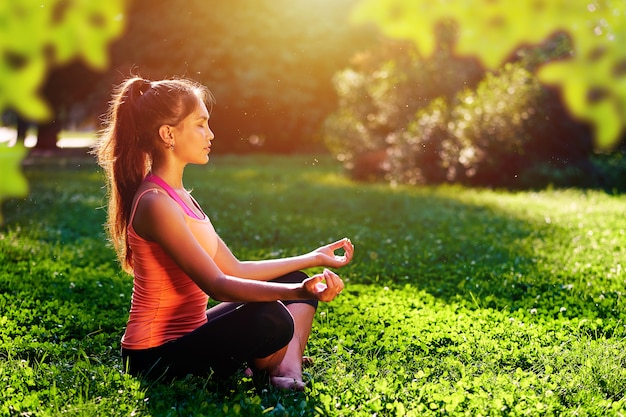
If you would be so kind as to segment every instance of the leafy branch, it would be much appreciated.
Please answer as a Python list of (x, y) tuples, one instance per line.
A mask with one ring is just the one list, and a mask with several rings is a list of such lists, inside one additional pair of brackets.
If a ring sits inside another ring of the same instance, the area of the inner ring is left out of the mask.
[(562, 60), (547, 62), (538, 69), (538, 76), (542, 82), (560, 87), (565, 104), (574, 116), (593, 126), (596, 146), (600, 150), (609, 149), (617, 143), (626, 124), (626, 50), (622, 46), (626, 40), (626, 27), (623, 23), (626, 13), (626, 2), (611, 0), (547, 0), (508, 2), (503, 0), (363, 0), (352, 16), (357, 23), (375, 22), (388, 37), (412, 40), (422, 54), (429, 56), (436, 50), (436, 27), (443, 22), (455, 21), (458, 31), (455, 52), (462, 55), (473, 55), (479, 58), (487, 68), (494, 69), (500, 66), (516, 48), (523, 45), (540, 43), (556, 33), (565, 31), (571, 39), (572, 49), (570, 56)]

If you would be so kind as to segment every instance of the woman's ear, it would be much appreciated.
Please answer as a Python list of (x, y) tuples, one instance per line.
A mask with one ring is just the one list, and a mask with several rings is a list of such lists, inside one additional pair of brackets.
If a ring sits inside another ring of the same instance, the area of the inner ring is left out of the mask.
[(161, 139), (165, 144), (167, 146), (171, 148), (173, 144), (174, 139), (171, 126), (167, 125), (162, 125), (159, 129), (159, 134)]

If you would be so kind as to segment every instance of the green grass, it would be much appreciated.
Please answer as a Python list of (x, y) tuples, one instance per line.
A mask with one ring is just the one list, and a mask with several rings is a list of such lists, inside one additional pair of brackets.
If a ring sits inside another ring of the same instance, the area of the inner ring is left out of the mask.
[(454, 187), (411, 188), (356, 184), (344, 178), (338, 165), (323, 157), (246, 157), (214, 156), (209, 166), (188, 168), (186, 182), (232, 250), (241, 258), (262, 258), (296, 254), (343, 236), (351, 237), (357, 249), (353, 263), (340, 271), (347, 288), (339, 299), (319, 307), (308, 351), (316, 360), (306, 375), (310, 388), (304, 393), (282, 393), (239, 374), (226, 382), (193, 377), (167, 385), (146, 383), (123, 374), (118, 350), (129, 307), (132, 279), (120, 272), (102, 231), (104, 198), (102, 174), (90, 163), (34, 163), (26, 168), (32, 191), (26, 200), (10, 200), (3, 207), (6, 223), (0, 230), (0, 415), (135, 416), (295, 416), (562, 415), (597, 416), (626, 414), (626, 306), (623, 296), (626, 280), (626, 197), (571, 190), (515, 193)]

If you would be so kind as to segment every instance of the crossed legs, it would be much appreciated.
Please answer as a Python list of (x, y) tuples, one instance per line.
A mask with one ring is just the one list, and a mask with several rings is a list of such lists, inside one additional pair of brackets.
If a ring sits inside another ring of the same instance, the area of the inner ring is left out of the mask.
[(304, 390), (305, 385), (302, 379), (302, 365), (303, 355), (309, 337), (313, 319), (316, 310), (315, 307), (305, 303), (293, 303), (286, 306), (294, 320), (294, 334), (288, 345), (268, 357), (256, 359), (254, 364), (256, 368), (266, 370), (270, 376), (270, 382), (275, 386), (279, 388), (300, 391)]
[[(207, 323), (194, 331), (175, 340), (154, 348), (139, 350), (122, 349), (122, 353), (130, 374), (143, 375), (150, 378), (170, 378), (183, 377), (188, 374), (204, 375), (214, 371), (217, 375), (224, 376), (233, 374), (239, 366), (247, 361), (256, 368), (267, 372), (273, 385), (282, 389), (301, 390), (305, 389), (302, 379), (302, 355), (307, 344), (317, 304), (315, 300), (261, 303), (222, 303), (207, 311)], [(296, 272), (280, 278), (275, 281), (290, 282), (299, 282), (307, 276), (301, 272)]]

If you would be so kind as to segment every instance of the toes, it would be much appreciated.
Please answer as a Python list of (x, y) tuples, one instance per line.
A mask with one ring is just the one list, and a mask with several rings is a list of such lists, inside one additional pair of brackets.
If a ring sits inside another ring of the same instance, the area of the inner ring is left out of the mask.
[(303, 381), (295, 379), (296, 378), (286, 377), (274, 376), (270, 378), (271, 384), (277, 388), (285, 390), (296, 391), (304, 391), (306, 385)]

